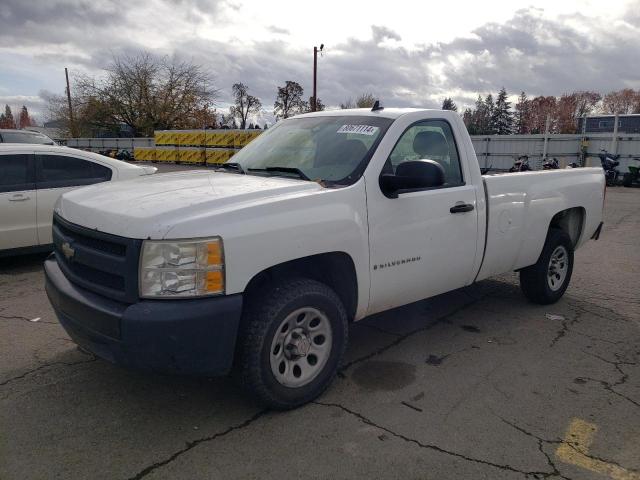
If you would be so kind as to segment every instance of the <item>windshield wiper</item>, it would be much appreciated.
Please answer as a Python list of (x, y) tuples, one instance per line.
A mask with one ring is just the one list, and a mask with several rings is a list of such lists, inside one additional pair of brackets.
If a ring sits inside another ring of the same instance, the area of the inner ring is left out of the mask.
[(273, 167), (259, 168), (249, 168), (248, 171), (253, 172), (255, 171), (260, 172), (260, 171), (265, 172), (276, 172), (291, 173), (296, 174), (299, 178), (303, 180), (309, 181), (311, 180), (306, 174), (296, 167), (272, 166)]
[(245, 174), (246, 173), (242, 168), (240, 164), (235, 162), (228, 162), (226, 163), (220, 164), (216, 169), (232, 170), (236, 171), (241, 174)]

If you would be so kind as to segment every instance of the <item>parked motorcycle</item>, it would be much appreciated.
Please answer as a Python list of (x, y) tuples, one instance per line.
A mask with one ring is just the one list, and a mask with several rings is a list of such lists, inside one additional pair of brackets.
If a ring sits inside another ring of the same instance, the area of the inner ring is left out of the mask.
[(529, 165), (528, 155), (522, 155), (517, 158), (517, 159), (514, 163), (514, 164), (509, 170), (509, 172), (515, 172), (528, 171), (532, 170), (530, 166)]
[(604, 171), (606, 183), (607, 186), (615, 186), (617, 183), (617, 179), (620, 173), (616, 168), (619, 164), (618, 159), (620, 155), (616, 155), (610, 154), (604, 149), (602, 149), (600, 154), (598, 155), (601, 161), (601, 164)]
[(551, 160), (547, 159), (543, 162), (543, 168), (544, 170), (555, 169), (560, 169), (558, 160), (554, 156)]
[(628, 165), (629, 172), (623, 174), (623, 185), (626, 187), (631, 187), (635, 185), (640, 186), (640, 157), (636, 157), (632, 159), (639, 163), (635, 165)]
[(127, 161), (131, 161), (134, 159), (132, 153), (127, 150), (120, 150), (116, 153), (115, 158), (117, 159)]

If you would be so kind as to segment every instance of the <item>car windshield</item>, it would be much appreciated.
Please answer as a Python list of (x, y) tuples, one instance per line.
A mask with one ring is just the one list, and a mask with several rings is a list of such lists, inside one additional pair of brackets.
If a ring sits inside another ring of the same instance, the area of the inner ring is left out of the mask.
[(20, 143), (37, 144), (54, 145), (55, 143), (52, 139), (45, 135), (40, 133), (34, 132), (8, 131), (4, 131), (0, 133), (3, 143)]
[(254, 140), (235, 155), (231, 161), (247, 174), (288, 176), (306, 180), (321, 181), (328, 184), (351, 184), (359, 178), (377, 145), (393, 120), (381, 117), (348, 115), (350, 116), (324, 116), (293, 118), (279, 122)]

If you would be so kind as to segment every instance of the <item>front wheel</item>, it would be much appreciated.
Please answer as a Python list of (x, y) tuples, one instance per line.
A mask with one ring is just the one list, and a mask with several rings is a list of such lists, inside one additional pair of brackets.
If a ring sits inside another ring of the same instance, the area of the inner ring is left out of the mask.
[(571, 278), (574, 260), (572, 239), (563, 231), (553, 228), (548, 232), (544, 247), (536, 264), (526, 267), (520, 271), (520, 283), (522, 291), (530, 301), (541, 304), (549, 304), (554, 303), (561, 298), (568, 286)]
[(250, 299), (244, 316), (239, 341), (237, 371), (243, 387), (269, 407), (282, 410), (297, 407), (314, 399), (324, 391), (335, 377), (347, 344), (347, 316), (343, 305), (336, 293), (325, 284), (309, 279), (295, 279), (281, 282), (262, 294)]

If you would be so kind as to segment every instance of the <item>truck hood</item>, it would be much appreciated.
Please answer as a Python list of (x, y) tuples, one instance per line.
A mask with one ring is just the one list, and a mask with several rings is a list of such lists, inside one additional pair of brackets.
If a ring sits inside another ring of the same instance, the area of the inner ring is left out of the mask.
[(275, 198), (281, 200), (286, 197), (294, 198), (314, 193), (324, 189), (318, 183), (279, 177), (266, 177), (200, 170), (143, 176), (120, 182), (107, 182), (71, 191), (61, 196), (55, 208), (56, 213), (70, 222), (104, 232), (131, 238), (163, 238), (172, 227), (184, 220), (205, 214), (209, 215), (232, 209), (239, 209), (270, 201)]

